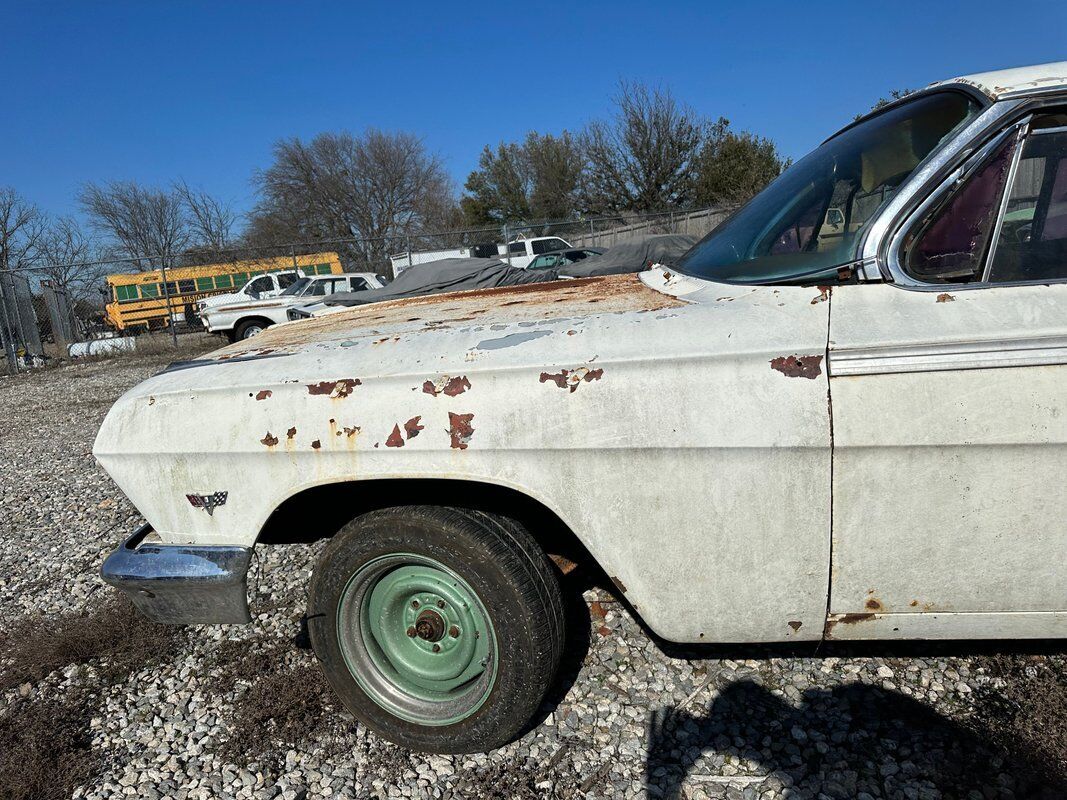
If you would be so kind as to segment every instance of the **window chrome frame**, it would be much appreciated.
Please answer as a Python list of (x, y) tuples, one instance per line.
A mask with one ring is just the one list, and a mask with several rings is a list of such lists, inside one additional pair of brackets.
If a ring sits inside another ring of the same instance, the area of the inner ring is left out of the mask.
[[(940, 293), (950, 287), (953, 292), (997, 287), (1024, 286), (1067, 282), (1067, 278), (1008, 282), (988, 282), (988, 268), (996, 241), (988, 250), (981, 280), (966, 282), (925, 282), (912, 277), (903, 269), (902, 250), (904, 237), (923, 219), (926, 212), (961, 180), (996, 146), (1012, 135), (1020, 135), (1020, 127), (1029, 126), (1031, 117), (1048, 107), (1067, 104), (1067, 94), (1061, 86), (1038, 97), (1008, 98), (992, 103), (909, 178), (869, 227), (865, 240), (861, 243), (859, 269), (865, 281), (884, 281), (906, 290)], [(1013, 169), (1022, 149), (1020, 145), (1013, 156)], [(1011, 183), (1005, 187), (1005, 196), (1009, 195)], [(1000, 214), (995, 235), (999, 237)]]

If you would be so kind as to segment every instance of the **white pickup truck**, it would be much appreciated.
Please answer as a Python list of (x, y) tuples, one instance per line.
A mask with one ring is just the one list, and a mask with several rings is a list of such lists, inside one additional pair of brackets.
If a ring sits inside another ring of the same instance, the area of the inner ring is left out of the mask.
[(516, 268), (526, 268), (536, 256), (558, 250), (572, 248), (569, 243), (559, 237), (547, 236), (517, 239), (508, 243), (461, 248), (426, 251), (403, 252), (389, 256), (395, 276), (413, 266), (436, 261), (447, 258), (488, 257), (498, 257)]
[[(1067, 187), (1067, 63), (975, 75), (934, 85), (855, 120), (803, 158), (668, 269), (412, 298), (362, 306), (286, 325), (159, 373), (119, 398), (101, 427), (93, 453), (148, 521), (103, 564), (103, 576), (156, 620), (190, 623), (249, 622), (245, 578), (254, 546), (329, 537), (312, 577), (307, 617), (312, 643), (329, 681), (348, 709), (375, 732), (419, 751), (472, 752), (502, 745), (527, 727), (552, 684), (566, 636), (558, 569), (576, 561), (599, 565), (612, 588), (657, 635), (678, 643), (1067, 637), (1067, 226), (1059, 224), (1055, 205)], [(1033, 208), (1026, 236), (1004, 234), (1004, 219), (1023, 204)]]
[(207, 296), (198, 301), (198, 310), (201, 317), (207, 308), (233, 303), (253, 301), (273, 297), (279, 294), (303, 276), (303, 272), (299, 270), (285, 270), (269, 273), (251, 278), (237, 291)]
[(318, 276), (299, 277), (276, 296), (271, 298), (246, 300), (209, 307), (202, 311), (201, 320), (208, 332), (223, 334), (233, 341), (245, 340), (260, 333), (269, 326), (287, 321), (286, 310), (338, 292), (355, 292), (383, 286), (382, 280), (373, 273), (344, 273)]

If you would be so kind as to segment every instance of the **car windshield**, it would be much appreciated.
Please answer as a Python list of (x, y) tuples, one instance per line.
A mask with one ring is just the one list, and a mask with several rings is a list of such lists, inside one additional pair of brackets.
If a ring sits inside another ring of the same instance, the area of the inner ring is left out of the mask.
[(297, 296), (303, 293), (303, 291), (312, 281), (306, 277), (301, 277), (281, 292), (281, 296)]
[(803, 283), (836, 278), (837, 267), (856, 260), (856, 248), (867, 225), (876, 212), (929, 154), (980, 111), (978, 104), (964, 93), (948, 91), (926, 95), (874, 116), (842, 132), (793, 165), (739, 211), (690, 249), (676, 266), (680, 272), (717, 281), (735, 283)]

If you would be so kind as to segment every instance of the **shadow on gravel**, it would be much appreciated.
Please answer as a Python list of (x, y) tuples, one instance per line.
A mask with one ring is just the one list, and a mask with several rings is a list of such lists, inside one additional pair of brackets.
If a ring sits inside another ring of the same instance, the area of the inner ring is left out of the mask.
[[(74, 787), (92, 780), (99, 768), (98, 757), (91, 752), (90, 721), (99, 708), (102, 693), (137, 671), (173, 653), (178, 646), (180, 629), (147, 622), (122, 598), (114, 596), (87, 613), (72, 613), (53, 618), (31, 615), (9, 629), (0, 641), (0, 691), (19, 690), (0, 710), (0, 796), (6, 800), (44, 800), (69, 797)], [(69, 685), (58, 690), (56, 697), (41, 698), (50, 689), (40, 682), (54, 672), (72, 667), (81, 668)]]
[(787, 776), (793, 787), (834, 798), (851, 798), (864, 791), (873, 797), (901, 794), (904, 786), (934, 788), (951, 798), (992, 789), (995, 797), (1004, 789), (1016, 797), (1062, 797), (1063, 783), (1053, 789), (1048, 763), (1038, 763), (1018, 752), (1012, 760), (990, 741), (989, 731), (959, 724), (906, 695), (859, 682), (824, 690), (808, 690), (798, 709), (752, 681), (738, 681), (722, 689), (704, 715), (695, 715), (669, 707), (654, 711), (650, 718), (645, 783), (651, 795), (673, 799), (682, 797), (682, 785), (703, 753), (739, 756), (760, 764), (764, 775)]

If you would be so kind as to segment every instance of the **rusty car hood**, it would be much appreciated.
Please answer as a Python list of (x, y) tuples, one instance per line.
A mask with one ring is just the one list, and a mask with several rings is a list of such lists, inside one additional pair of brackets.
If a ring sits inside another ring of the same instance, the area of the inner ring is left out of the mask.
[(626, 274), (447, 293), (375, 303), (269, 328), (252, 339), (230, 345), (205, 357), (221, 361), (245, 358), (259, 354), (292, 353), (310, 346), (350, 346), (358, 340), (418, 336), (439, 331), (462, 329), (475, 332), (500, 330), (500, 326), (529, 326), (541, 322), (583, 318), (595, 315), (656, 311), (684, 305), (684, 301), (650, 287), (633, 274)]

